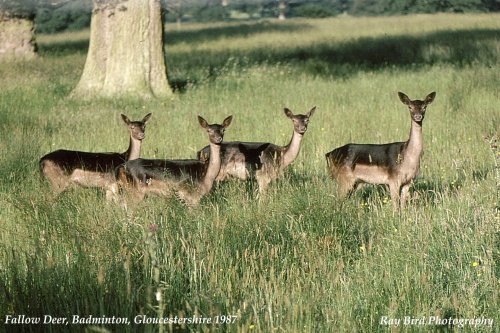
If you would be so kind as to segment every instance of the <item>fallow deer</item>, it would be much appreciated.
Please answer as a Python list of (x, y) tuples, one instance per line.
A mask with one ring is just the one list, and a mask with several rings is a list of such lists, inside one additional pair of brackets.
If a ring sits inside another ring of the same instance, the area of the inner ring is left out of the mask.
[(117, 191), (117, 187), (114, 175), (115, 168), (126, 161), (136, 159), (140, 157), (141, 144), (145, 136), (145, 132), (146, 124), (149, 120), (152, 114), (148, 113), (141, 121), (132, 121), (126, 116), (121, 114), (122, 119), (128, 128), (130, 135), (130, 141), (128, 149), (122, 153), (102, 153), (86, 152), (70, 150), (57, 150), (47, 154), (40, 159), (39, 165), (42, 176), (48, 180), (56, 196), (63, 192), (71, 185), (86, 187), (103, 188), (106, 192), (106, 198), (110, 200), (114, 199)]
[(401, 208), (404, 208), (408, 195), (410, 185), (419, 172), (420, 160), (423, 149), (422, 125), (427, 107), (434, 100), (436, 93), (432, 92), (423, 100), (410, 100), (408, 96), (399, 91), (398, 95), (403, 104), (408, 106), (411, 118), (411, 129), (408, 141), (383, 144), (348, 144), (338, 148), (326, 154), (326, 158), (330, 176), (338, 182), (338, 197), (343, 198), (351, 194), (361, 183), (378, 184), (388, 184), (394, 208), (398, 209), (398, 202)]
[[(279, 146), (271, 143), (261, 142), (229, 142), (221, 144), (221, 168), (216, 180), (221, 181), (232, 177), (244, 180), (255, 178), (258, 182), (259, 190), (261, 194), (265, 191), (270, 182), (278, 178), (283, 171), (294, 161), (298, 154), (303, 136), (307, 129), (310, 117), (314, 114), (316, 107), (313, 107), (309, 112), (304, 115), (300, 114), (295, 115), (288, 108), (284, 108), (284, 112), (287, 117), (292, 120), (294, 128), (292, 137), (288, 145), (284, 146)], [(211, 155), (208, 146), (200, 150), (197, 154), (199, 160), (204, 161)]]
[(126, 163), (118, 167), (115, 174), (121, 188), (128, 192), (132, 197), (135, 203), (142, 201), (146, 195), (151, 194), (167, 197), (175, 194), (185, 203), (191, 207), (197, 205), (202, 197), (210, 192), (214, 181), (219, 172), (221, 163), (220, 156), (220, 148), (223, 138), (225, 129), (229, 126), (232, 120), (232, 116), (225, 118), (222, 124), (213, 124), (209, 125), (205, 119), (198, 115), (198, 120), (201, 127), (207, 130), (209, 141), (210, 157), (207, 163), (194, 159), (173, 160), (151, 159), (137, 159)]

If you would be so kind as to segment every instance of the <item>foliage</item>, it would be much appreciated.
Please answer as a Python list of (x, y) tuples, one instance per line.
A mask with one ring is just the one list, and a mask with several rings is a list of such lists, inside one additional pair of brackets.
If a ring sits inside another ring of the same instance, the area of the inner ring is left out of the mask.
[(36, 8), (36, 0), (0, 0), (0, 19), (2, 16), (9, 17), (17, 17), (28, 18), (32, 19), (34, 16)]
[[(2, 326), (7, 331), (99, 331), (128, 332), (186, 331), (267, 332), (385, 332), (389, 330), (495, 332), (495, 327), (437, 325), (390, 327), (379, 324), (382, 317), (490, 318), (498, 323), (500, 265), (497, 160), (498, 148), (484, 142), (483, 135), (499, 134), (500, 118), (498, 111), (499, 61), (499, 14), (442, 14), (330, 19), (189, 24), (180, 31), (168, 24), (166, 52), (172, 81), (178, 88), (175, 98), (163, 104), (133, 100), (96, 100), (85, 102), (66, 98), (81, 76), (88, 43), (87, 31), (39, 36), (40, 54), (34, 61), (0, 65), (0, 283), (0, 319), (10, 315), (43, 316), (120, 316), (133, 321), (136, 315), (155, 317), (237, 315), (235, 324), (195, 325), (86, 325)], [(198, 208), (189, 211), (174, 198), (149, 198), (136, 208), (127, 210), (106, 201), (99, 190), (75, 188), (54, 199), (38, 171), (38, 159), (47, 152), (61, 148), (91, 151), (125, 151), (129, 139), (119, 116), (120, 112), (136, 119), (153, 112), (141, 154), (153, 158), (191, 158), (208, 140), (196, 120), (198, 113), (213, 123), (232, 113), (235, 119), (224, 135), (226, 140), (267, 141), (285, 145), (291, 137), (291, 124), (282, 112), (284, 105), (301, 114), (314, 106), (318, 107), (306, 133), (298, 159), (261, 201), (255, 196), (256, 184), (236, 182), (220, 183)], [(407, 139), (409, 124), (407, 109), (396, 97), (399, 90), (416, 99), (437, 90), (436, 100), (428, 109), (423, 130), (425, 146), (420, 175), (412, 186), (412, 201), (402, 214), (393, 213), (386, 189), (368, 186), (343, 203), (335, 197), (335, 183), (327, 177), (324, 153), (347, 142), (389, 142)]]
[(379, 15), (384, 14), (417, 13), (455, 12), (488, 11), (495, 11), (499, 10), (499, 2), (496, 0), (443, 0), (435, 1), (395, 0), (352, 0), (351, 12), (358, 15), (362, 14)]
[(300, 17), (321, 18), (328, 17), (337, 15), (339, 13), (334, 7), (321, 5), (316, 3), (304, 3), (306, 4), (301, 4), (292, 8), (290, 11), (289, 15), (293, 17)]
[(193, 11), (193, 17), (194, 21), (202, 22), (213, 21), (221, 21), (227, 18), (227, 14), (226, 9), (221, 6), (217, 5), (213, 5), (211, 6), (207, 6), (195, 8)]
[(41, 6), (37, 8), (35, 22), (37, 31), (41, 33), (53, 33), (68, 30), (79, 30), (90, 26), (91, 12), (92, 7), (87, 1), (79, 4), (69, 3), (73, 6), (68, 5), (55, 8), (48, 6)]

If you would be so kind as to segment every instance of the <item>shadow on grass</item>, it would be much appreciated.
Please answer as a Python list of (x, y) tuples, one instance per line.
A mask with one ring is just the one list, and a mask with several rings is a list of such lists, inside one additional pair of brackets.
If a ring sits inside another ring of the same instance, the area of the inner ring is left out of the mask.
[(334, 45), (323, 44), (308, 50), (297, 50), (293, 53), (284, 57), (290, 59), (304, 60), (313, 59), (322, 61), (328, 64), (347, 64), (361, 66), (370, 69), (376, 69), (380, 66), (401, 66), (419, 64), (430, 64), (442, 62), (458, 65), (464, 65), (469, 64), (476, 60), (486, 60), (485, 55), (481, 52), (487, 50), (487, 56), (496, 54), (495, 48), (488, 49), (487, 40), (492, 42), (500, 37), (500, 31), (496, 30), (480, 29), (482, 30), (464, 30), (440, 31), (416, 37), (403, 35), (373, 38), (369, 37), (359, 39)]
[(421, 179), (413, 184), (411, 188), (412, 199), (420, 202), (424, 202), (429, 205), (435, 206), (442, 202), (444, 196), (454, 196), (458, 194), (464, 183), (465, 179), (445, 180), (439, 180)]
[(168, 31), (165, 33), (167, 46), (179, 43), (194, 43), (208, 41), (215, 41), (224, 38), (232, 38), (247, 37), (258, 34), (273, 32), (285, 33), (297, 31), (303, 31), (311, 28), (312, 26), (306, 23), (301, 24), (280, 22), (281, 23), (274, 23), (267, 21), (263, 21), (259, 22), (234, 24), (200, 29), (186, 30), (178, 30)]
[[(498, 62), (497, 42), (500, 36), (500, 29), (476, 29), (444, 30), (431, 33), (411, 36), (403, 35), (359, 38), (337, 43), (324, 42), (312, 45), (280, 47), (261, 46), (249, 50), (223, 48), (199, 52), (188, 50), (180, 52), (170, 51), (168, 46), (183, 42), (194, 45), (202, 41), (212, 41), (228, 37), (245, 37), (267, 32), (278, 32), (284, 34), (298, 30), (311, 29), (308, 24), (260, 22), (251, 24), (246, 23), (195, 30), (169, 31), (166, 36), (166, 56), (169, 69), (169, 80), (174, 90), (184, 91), (192, 84), (214, 79), (227, 73), (227, 66), (236, 71), (260, 64), (292, 64), (295, 70), (313, 75), (343, 77), (348, 77), (364, 70), (376, 70), (395, 67), (411, 69), (415, 66), (430, 65), (441, 63), (464, 66), (479, 62), (491, 66)], [(88, 39), (62, 43), (40, 44), (41, 55), (56, 55), (88, 51)]]
[[(442, 202), (444, 196), (457, 195), (464, 184), (465, 178), (459, 178), (461, 179), (445, 180), (423, 179), (416, 180), (410, 187), (410, 204), (418, 205), (424, 203), (427, 205), (435, 206)], [(376, 202), (390, 204), (391, 202), (389, 187), (386, 185), (363, 184), (357, 191), (353, 192), (347, 200), (353, 200), (357, 199), (366, 204)], [(365, 209), (371, 209), (369, 205), (365, 205)]]
[(89, 39), (83, 39), (81, 40), (71, 41), (48, 43), (38, 43), (38, 52), (43, 56), (47, 55), (54, 56), (60, 56), (67, 55), (75, 53), (82, 53), (86, 54), (88, 50), (89, 44)]
[[(222, 38), (228, 38), (247, 37), (252, 35), (270, 32), (279, 32), (286, 33), (310, 28), (310, 25), (305, 24), (297, 25), (299, 24), (284, 23), (274, 24), (267, 21), (256, 23), (244, 23), (224, 26), (187, 30), (189, 29), (168, 31), (165, 32), (165, 41), (166, 47), (180, 43), (184, 43), (193, 44), (204, 41), (215, 41)], [(42, 43), (38, 43), (38, 51), (43, 55), (61, 55), (73, 53), (87, 53), (89, 45), (89, 39), (82, 39), (73, 41), (69, 40), (64, 42)]]
[(443, 64), (449, 64), (462, 67), (477, 63), (492, 66), (498, 62), (498, 54), (495, 46), (496, 41), (500, 35), (500, 31), (492, 29), (478, 29), (474, 30), (464, 30), (442, 31), (419, 36), (412, 36), (404, 35), (373, 38), (369, 37), (338, 43), (323, 43), (311, 46), (280, 48), (259, 47), (248, 51), (221, 49), (212, 51), (169, 53), (167, 48), (167, 57), (170, 68), (170, 77), (175, 83), (184, 82), (183, 87), (207, 80), (211, 81), (231, 70), (238, 72), (242, 69), (263, 64), (273, 65), (286, 64), (293, 66), (294, 71), (320, 76), (343, 78), (347, 78), (361, 71), (368, 71), (392, 68), (414, 70), (416, 66)]

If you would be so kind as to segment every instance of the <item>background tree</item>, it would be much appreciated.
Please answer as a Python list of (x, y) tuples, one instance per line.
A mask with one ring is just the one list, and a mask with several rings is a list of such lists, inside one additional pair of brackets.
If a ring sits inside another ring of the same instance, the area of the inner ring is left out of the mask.
[(25, 59), (29, 59), (34, 57), (36, 53), (36, 48), (34, 24), (35, 8), (35, 2), (31, 0), (0, 0), (0, 60)]
[(146, 98), (164, 98), (170, 96), (172, 92), (167, 80), (167, 73), (164, 55), (162, 8), (160, 0), (94, 0), (91, 23), (90, 40), (87, 57), (82, 76), (77, 86), (72, 92), (72, 96), (89, 98), (96, 96), (110, 97), (121, 96), (130, 96)]
[(278, 9), (279, 12), (278, 19), (283, 20), (287, 19), (286, 18), (286, 13), (287, 5), (286, 0), (279, 0)]
[(183, 12), (183, 1), (181, 0), (169, 0), (171, 1), (167, 1), (166, 6), (168, 13), (173, 14), (175, 17), (176, 24), (177, 30), (181, 28)]

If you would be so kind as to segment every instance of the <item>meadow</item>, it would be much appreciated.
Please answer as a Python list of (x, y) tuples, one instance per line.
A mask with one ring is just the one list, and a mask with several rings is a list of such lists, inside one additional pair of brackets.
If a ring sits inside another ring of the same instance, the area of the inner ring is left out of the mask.
[[(88, 31), (38, 36), (39, 57), (31, 62), (0, 63), (0, 319), (3, 332), (165, 332), (169, 331), (278, 332), (494, 332), (499, 330), (500, 234), (500, 149), (483, 138), (500, 134), (499, 90), (500, 84), (500, 15), (473, 14), (461, 15), (442, 14), (371, 18), (344, 17), (325, 19), (184, 25), (180, 31), (168, 25), (166, 35), (166, 56), (170, 82), (176, 91), (170, 100), (148, 101), (129, 99), (81, 101), (67, 98), (82, 73), (88, 42)], [(224, 140), (265, 141), (286, 145), (292, 134), (292, 124), (283, 113), (284, 106), (302, 114), (317, 105), (297, 159), (280, 180), (272, 184), (264, 200), (256, 199), (257, 184), (232, 181), (218, 184), (196, 209), (189, 210), (175, 199), (148, 198), (131, 211), (105, 201), (102, 191), (74, 188), (53, 199), (48, 186), (39, 176), (38, 159), (46, 153), (61, 148), (89, 151), (125, 151), (129, 136), (119, 116), (121, 112), (136, 120), (151, 112), (141, 155), (150, 158), (194, 158), (197, 150), (208, 144), (205, 131), (199, 127), (196, 116), (201, 115), (211, 123), (220, 123), (227, 115), (234, 115)], [(417, 100), (436, 90), (437, 97), (429, 107), (423, 124), (424, 146), (420, 173), (411, 189), (412, 198), (406, 210), (394, 213), (385, 187), (368, 186), (343, 203), (336, 197), (336, 184), (327, 176), (325, 153), (348, 142), (381, 143), (407, 140), (411, 121), (406, 107), (398, 100), (398, 90)], [(6, 317), (42, 317), (113, 317), (128, 318), (131, 324), (5, 325)], [(212, 324), (134, 324), (134, 317), (143, 315), (152, 318), (212, 318)], [(430, 318), (492, 319), (493, 325), (435, 322)], [(405, 326), (405, 316), (423, 322)], [(386, 319), (401, 319), (399, 326), (387, 324)]]

